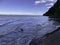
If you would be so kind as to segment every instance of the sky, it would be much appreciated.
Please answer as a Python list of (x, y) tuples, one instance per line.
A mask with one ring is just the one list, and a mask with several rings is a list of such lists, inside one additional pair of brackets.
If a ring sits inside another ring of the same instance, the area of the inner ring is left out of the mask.
[(6, 15), (11, 14), (24, 15), (43, 15), (46, 11), (47, 13), (48, 9), (52, 7), (57, 0), (0, 0), (0, 14), (8, 14)]

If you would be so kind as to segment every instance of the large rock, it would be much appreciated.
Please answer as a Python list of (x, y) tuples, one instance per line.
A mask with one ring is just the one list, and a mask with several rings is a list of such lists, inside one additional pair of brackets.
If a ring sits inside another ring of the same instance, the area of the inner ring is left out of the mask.
[(50, 33), (48, 33), (41, 38), (33, 39), (32, 40), (29, 45), (60, 45), (60, 27), (58, 28), (54, 31)]
[(57, 28), (59, 29), (55, 29), (57, 30), (48, 35), (48, 37), (46, 37), (46, 38), (41, 41), (43, 42), (39, 44), (42, 45), (60, 45), (60, 28)]

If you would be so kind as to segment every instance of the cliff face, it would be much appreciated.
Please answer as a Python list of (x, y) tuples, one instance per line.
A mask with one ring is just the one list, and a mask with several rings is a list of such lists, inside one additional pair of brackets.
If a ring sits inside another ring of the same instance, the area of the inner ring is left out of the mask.
[[(60, 21), (60, 20), (58, 20), (60, 17), (60, 0), (56, 0), (58, 1), (54, 4), (55, 5), (51, 7), (44, 15), (45, 16), (49, 16), (51, 18), (55, 18), (55, 20)], [(58, 19), (57, 20), (57, 18), (58, 18)]]

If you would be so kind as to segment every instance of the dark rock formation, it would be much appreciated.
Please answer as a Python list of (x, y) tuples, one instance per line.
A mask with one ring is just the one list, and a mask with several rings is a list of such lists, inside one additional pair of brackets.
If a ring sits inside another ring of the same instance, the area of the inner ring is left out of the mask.
[(29, 45), (39, 45), (40, 44), (40, 40), (36, 39), (32, 39), (32, 40)]
[(56, 30), (43, 36), (40, 40), (40, 38), (36, 39), (32, 39), (32, 40), (29, 45), (60, 45), (60, 28), (59, 26)]
[(51, 33), (53, 34), (51, 34), (47, 37), (40, 42), (43, 42), (39, 44), (42, 45), (60, 45), (60, 28), (57, 28), (59, 29), (55, 29), (57, 30)]
[(45, 13), (44, 16), (49, 16), (50, 18), (54, 18), (54, 20), (60, 21), (60, 20), (58, 20), (60, 17), (60, 0), (57, 0), (57, 2)]

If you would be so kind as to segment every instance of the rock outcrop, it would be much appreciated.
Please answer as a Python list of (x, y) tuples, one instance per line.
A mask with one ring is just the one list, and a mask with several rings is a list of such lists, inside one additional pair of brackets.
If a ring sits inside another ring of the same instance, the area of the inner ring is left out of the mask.
[(55, 18), (53, 19), (57, 21), (60, 22), (59, 17), (60, 19), (60, 0), (57, 0), (57, 2), (45, 13), (44, 16), (49, 16), (51, 18)]
[(32, 39), (31, 43), (29, 44), (32, 45), (60, 45), (60, 28), (59, 26), (56, 30), (50, 33), (48, 33), (45, 35), (40, 39), (41, 38), (36, 39)]
[(49, 36), (42, 40), (42, 44), (41, 42), (40, 45), (60, 45), (60, 26), (57, 30), (56, 28), (56, 31), (52, 32)]

